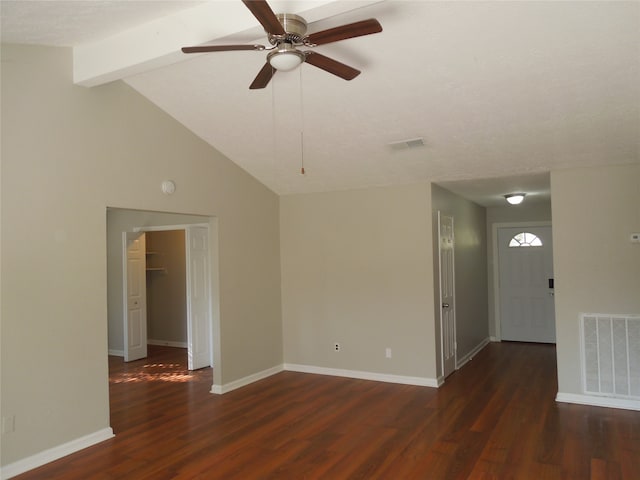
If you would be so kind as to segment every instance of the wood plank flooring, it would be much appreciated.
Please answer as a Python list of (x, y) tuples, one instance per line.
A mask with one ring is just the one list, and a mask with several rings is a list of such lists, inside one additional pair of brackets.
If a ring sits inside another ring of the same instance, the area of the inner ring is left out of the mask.
[(125, 365), (120, 358), (110, 357), (111, 424), (117, 437), (17, 477), (21, 479), (154, 479), (578, 479), (640, 479), (640, 412), (555, 403), (554, 399), (557, 389), (554, 345), (500, 343), (489, 345), (439, 389), (289, 372), (285, 372), (221, 396), (210, 394), (212, 369), (187, 372), (185, 350), (153, 346), (151, 358)]

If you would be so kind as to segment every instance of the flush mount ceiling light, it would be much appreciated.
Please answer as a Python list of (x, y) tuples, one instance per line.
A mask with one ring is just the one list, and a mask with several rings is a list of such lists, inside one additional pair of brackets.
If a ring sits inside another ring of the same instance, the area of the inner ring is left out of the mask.
[(508, 203), (512, 205), (517, 205), (521, 203), (522, 203), (526, 194), (524, 193), (514, 193), (505, 195), (504, 196)]
[(289, 71), (294, 69), (306, 60), (304, 53), (299, 51), (292, 45), (288, 43), (283, 43), (278, 46), (277, 50), (273, 51), (268, 54), (267, 59), (270, 65), (277, 70), (282, 71)]

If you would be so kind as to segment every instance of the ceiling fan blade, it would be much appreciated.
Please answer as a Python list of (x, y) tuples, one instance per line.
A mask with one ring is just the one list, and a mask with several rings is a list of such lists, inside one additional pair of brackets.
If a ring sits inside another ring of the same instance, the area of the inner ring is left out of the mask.
[(243, 2), (268, 33), (275, 35), (285, 35), (286, 33), (283, 27), (270, 7), (265, 0), (242, 0)]
[(360, 74), (360, 71), (342, 63), (318, 53), (310, 51), (306, 51), (305, 54), (305, 62), (317, 67), (346, 80), (351, 80)]
[(260, 51), (265, 49), (264, 45), (259, 45), (208, 45), (189, 47), (184, 47), (181, 49), (183, 53), (191, 53), (214, 52), (228, 51), (249, 50), (256, 50)]
[(261, 89), (266, 87), (272, 78), (275, 73), (275, 69), (267, 62), (262, 68), (257, 75), (252, 83), (249, 88), (252, 89)]
[(356, 37), (382, 32), (382, 27), (376, 19), (369, 19), (317, 32), (309, 35), (307, 39), (309, 44), (320, 45)]

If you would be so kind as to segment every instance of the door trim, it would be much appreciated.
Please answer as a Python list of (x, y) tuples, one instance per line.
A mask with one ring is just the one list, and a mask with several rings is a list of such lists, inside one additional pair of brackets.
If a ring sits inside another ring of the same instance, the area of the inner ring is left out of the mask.
[(492, 267), (493, 279), (492, 279), (494, 295), (493, 301), (494, 307), (494, 330), (495, 334), (490, 341), (502, 341), (501, 328), (500, 297), (498, 250), (498, 228), (511, 228), (540, 227), (547, 226), (552, 227), (552, 221), (533, 221), (531, 222), (505, 222), (492, 224), (492, 234), (493, 238), (492, 247)]

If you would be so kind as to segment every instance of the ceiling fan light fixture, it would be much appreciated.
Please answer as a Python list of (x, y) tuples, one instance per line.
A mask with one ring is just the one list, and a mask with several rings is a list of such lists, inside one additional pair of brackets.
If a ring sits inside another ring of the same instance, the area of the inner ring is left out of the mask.
[(270, 52), (267, 57), (269, 64), (278, 71), (289, 71), (294, 69), (304, 62), (305, 58), (304, 53), (299, 51), (291, 45), (286, 43), (280, 45), (277, 50)]
[(524, 193), (514, 193), (505, 195), (504, 196), (507, 202), (512, 205), (517, 205), (523, 202), (524, 198), (526, 194)]

